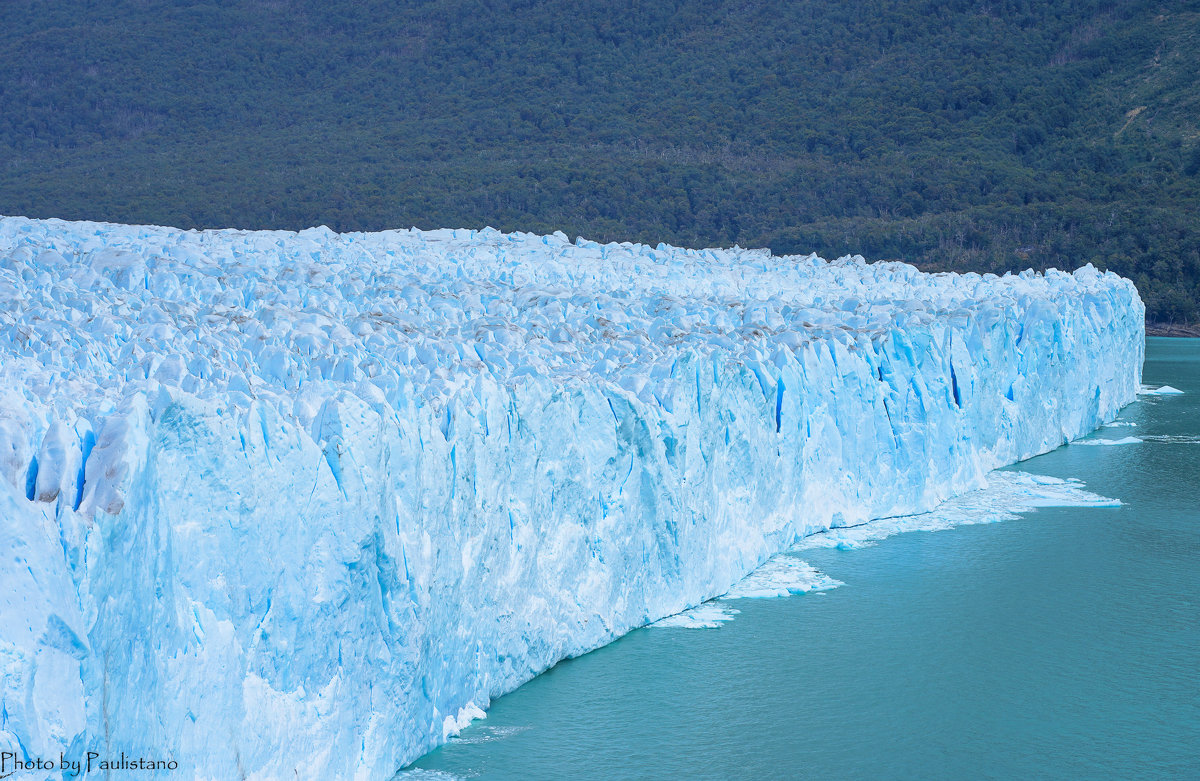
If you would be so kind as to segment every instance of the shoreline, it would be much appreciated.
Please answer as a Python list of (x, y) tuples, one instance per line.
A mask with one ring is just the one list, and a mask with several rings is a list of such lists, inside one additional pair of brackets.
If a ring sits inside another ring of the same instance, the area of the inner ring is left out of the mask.
[(1153, 323), (1147, 322), (1145, 332), (1146, 336), (1160, 336), (1180, 338), (1195, 338), (1200, 337), (1200, 325), (1181, 325), (1175, 324)]

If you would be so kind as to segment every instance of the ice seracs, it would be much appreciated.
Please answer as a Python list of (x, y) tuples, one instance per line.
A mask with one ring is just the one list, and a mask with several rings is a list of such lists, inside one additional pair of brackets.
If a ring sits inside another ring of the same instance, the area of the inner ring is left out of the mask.
[(904, 264), (594, 242), (484, 230), (359, 234), (209, 231), (6, 218), (0, 221), (0, 520), (8, 552), (0, 570), (0, 748), (38, 757), (85, 751), (171, 756), (183, 778), (383, 778), (444, 739), (479, 707), (559, 660), (721, 594), (773, 555), (814, 531), (930, 509), (946, 497), (979, 486), (987, 470), (1060, 445), (1112, 419), (1140, 388), (1144, 311), (1131, 282), (1092, 269), (1012, 276), (926, 275)]

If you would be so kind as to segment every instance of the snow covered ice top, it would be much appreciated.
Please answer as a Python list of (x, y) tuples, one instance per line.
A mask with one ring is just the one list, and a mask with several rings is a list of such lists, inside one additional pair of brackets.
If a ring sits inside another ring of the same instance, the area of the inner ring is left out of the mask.
[(763, 562), (814, 531), (927, 510), (952, 495), (981, 486), (988, 470), (1057, 446), (1111, 420), (1140, 388), (1144, 311), (1131, 282), (1093, 269), (1012, 276), (926, 275), (905, 264), (789, 257), (748, 250), (689, 250), (482, 231), (360, 233), (206, 231), (0, 218), (0, 539), (9, 545), (0, 578), (0, 748), (42, 757), (81, 751), (175, 758), (181, 778), (383, 778), (444, 739), (488, 702), (558, 661), (725, 592)]
[(0, 224), (0, 377), (9, 412), (25, 409), (41, 431), (51, 420), (97, 419), (114, 413), (131, 393), (143, 393), (160, 405), (180, 391), (245, 411), (255, 399), (308, 427), (325, 397), (347, 390), (373, 405), (413, 396), (430, 401), (463, 392), (480, 373), (511, 385), (532, 374), (564, 383), (612, 383), (670, 408), (673, 397), (672, 369), (682, 350), (719, 355), (756, 367), (819, 338), (848, 349), (891, 329), (975, 322), (982, 331), (1002, 320), (1029, 317), (1065, 301), (1096, 309), (1100, 322), (1111, 319), (1112, 287), (1135, 299), (1130, 283), (1087, 267), (1076, 272), (1018, 276), (923, 274), (902, 263), (866, 263), (858, 257), (826, 262), (814, 256), (775, 257), (756, 250), (686, 250), (673, 247), (567, 241), (566, 237), (475, 231), (398, 231), (337, 235), (325, 228), (291, 232), (183, 231), (166, 228), (5, 218)]

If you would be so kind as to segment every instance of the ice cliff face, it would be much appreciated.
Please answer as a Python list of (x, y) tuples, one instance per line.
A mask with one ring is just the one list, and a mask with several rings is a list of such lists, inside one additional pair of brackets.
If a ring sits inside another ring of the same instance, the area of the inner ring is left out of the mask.
[(443, 740), (458, 718), (557, 662), (726, 590), (764, 560), (814, 530), (925, 509), (979, 483), (987, 470), (1052, 448), (1109, 420), (1140, 388), (1144, 310), (1131, 282), (1092, 270), (1011, 277), (926, 275), (902, 264), (589, 242), (489, 231), (390, 232), (375, 234), (213, 232), (5, 218), (0, 229), (0, 748), (24, 758), (99, 755), (175, 760), (180, 778), (383, 778)]

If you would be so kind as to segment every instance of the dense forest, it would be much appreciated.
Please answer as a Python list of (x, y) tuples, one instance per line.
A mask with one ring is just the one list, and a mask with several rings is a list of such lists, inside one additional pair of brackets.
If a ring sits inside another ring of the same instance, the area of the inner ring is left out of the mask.
[(322, 223), (340, 231), (409, 227), (493, 227), (655, 243), (767, 246), (777, 253), (862, 254), (870, 259), (904, 259), (927, 269), (996, 271), (1096, 264), (1134, 279), (1155, 322), (1200, 321), (1200, 3), (1105, 0), (758, 0), (718, 1), (378, 0), (6, 0), (0, 6), (0, 214), (166, 224), (188, 227), (301, 228)]

